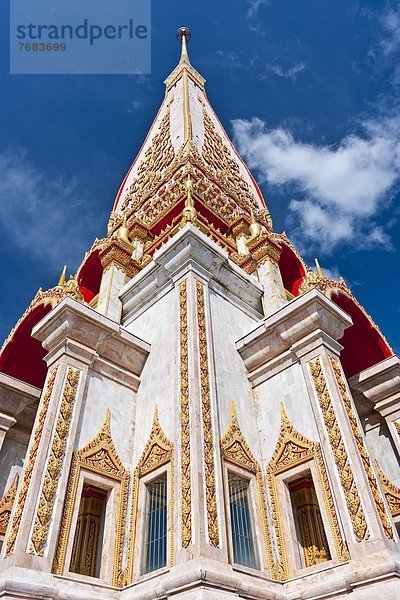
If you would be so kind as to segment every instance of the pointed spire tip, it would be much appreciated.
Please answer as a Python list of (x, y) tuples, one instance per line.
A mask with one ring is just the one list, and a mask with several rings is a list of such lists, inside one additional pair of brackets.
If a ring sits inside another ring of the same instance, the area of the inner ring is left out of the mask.
[(180, 60), (180, 65), (185, 63), (190, 64), (190, 62), (187, 51), (187, 44), (191, 38), (191, 34), (190, 30), (186, 27), (180, 27), (177, 31), (176, 35), (178, 40), (182, 45), (181, 55)]

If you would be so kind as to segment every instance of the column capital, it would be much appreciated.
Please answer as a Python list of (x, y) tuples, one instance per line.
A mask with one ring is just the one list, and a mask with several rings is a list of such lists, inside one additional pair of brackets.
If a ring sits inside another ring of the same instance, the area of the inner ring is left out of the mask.
[(281, 247), (276, 241), (272, 239), (272, 236), (267, 233), (263, 233), (248, 240), (246, 244), (252, 257), (259, 266), (269, 259), (277, 263), (279, 260), (281, 252)]
[(332, 351), (340, 352), (341, 346), (337, 342), (343, 335), (346, 328), (352, 325), (352, 320), (346, 313), (317, 289), (313, 289), (308, 292), (294, 299), (273, 314), (263, 320), (250, 332), (236, 343), (236, 347), (241, 356), (250, 374), (255, 372), (269, 362), (288, 352), (300, 357), (322, 345), (329, 346)]
[(124, 244), (123, 241), (116, 239), (112, 239), (100, 253), (99, 256), (104, 270), (114, 265), (125, 273), (128, 277), (134, 277), (143, 267), (132, 258), (132, 245)]
[(34, 402), (39, 400), (41, 393), (40, 389), (8, 375), (4, 373), (0, 373), (0, 412), (5, 413), (11, 417), (14, 418), (28, 406)]
[(394, 355), (370, 367), (351, 377), (349, 381), (350, 386), (356, 393), (364, 395), (373, 405), (375, 409), (385, 418), (392, 414), (395, 418), (400, 417), (400, 358)]
[(42, 342), (43, 347), (50, 353), (44, 358), (51, 364), (61, 348), (67, 349), (69, 344), (81, 348), (85, 360), (89, 355), (93, 357), (93, 362), (101, 362), (103, 370), (108, 363), (112, 371), (121, 370), (136, 377), (140, 375), (150, 350), (151, 345), (130, 333), (114, 321), (92, 309), (70, 298), (66, 298), (33, 328), (32, 336)]

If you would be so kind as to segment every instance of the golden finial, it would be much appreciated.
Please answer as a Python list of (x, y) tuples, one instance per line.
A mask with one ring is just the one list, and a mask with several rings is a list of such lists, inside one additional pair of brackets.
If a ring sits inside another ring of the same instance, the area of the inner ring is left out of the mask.
[(129, 230), (127, 226), (127, 223), (126, 214), (123, 215), (123, 220), (122, 224), (118, 230), (118, 234), (117, 234), (119, 239), (124, 242), (130, 244), (129, 234)]
[(181, 55), (179, 64), (190, 64), (190, 62), (187, 51), (187, 44), (191, 38), (191, 34), (190, 30), (186, 27), (180, 27), (178, 30), (176, 35), (178, 40), (181, 42), (182, 46)]
[(340, 276), (339, 281), (340, 284), (345, 285), (346, 285), (346, 284), (342, 276)]
[(251, 237), (255, 237), (261, 234), (261, 227), (260, 223), (256, 221), (252, 207), (250, 210), (251, 214), (251, 218), (250, 231)]
[(67, 265), (64, 265), (63, 270), (58, 282), (57, 286), (62, 287), (64, 287), (66, 284), (66, 275)]
[(318, 258), (315, 258), (315, 262), (317, 274), (320, 278), (323, 278), (324, 276), (323, 272), (321, 268), (317, 259)]
[(189, 222), (195, 220), (197, 216), (197, 212), (195, 208), (194, 201), (192, 196), (193, 188), (193, 184), (190, 173), (188, 173), (187, 178), (185, 182), (186, 198), (185, 204), (185, 208), (183, 212), (183, 217), (185, 221)]

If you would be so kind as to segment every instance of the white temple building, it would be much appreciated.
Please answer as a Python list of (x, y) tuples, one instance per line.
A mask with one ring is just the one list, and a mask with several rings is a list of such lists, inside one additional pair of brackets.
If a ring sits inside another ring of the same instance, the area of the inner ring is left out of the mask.
[(276, 233), (260, 189), (223, 129), (206, 96), (203, 78), (189, 62), (186, 45), (191, 33), (183, 27), (178, 31), (182, 46), (181, 61), (166, 80), (166, 95), (143, 145), (122, 184), (111, 212), (107, 236), (94, 242), (74, 277), (66, 278), (65, 269), (56, 287), (38, 293), (3, 345), (0, 360), (0, 598), (50, 600), (225, 600), (237, 598), (249, 600), (400, 599), (400, 363), (377, 327), (342, 279), (338, 282), (307, 266), (285, 234)]

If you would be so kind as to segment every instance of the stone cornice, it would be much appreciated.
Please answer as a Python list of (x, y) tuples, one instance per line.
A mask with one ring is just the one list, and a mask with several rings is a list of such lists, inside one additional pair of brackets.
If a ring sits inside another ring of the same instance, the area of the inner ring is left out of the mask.
[(3, 373), (0, 373), (0, 411), (5, 413), (13, 417), (17, 416), (23, 410), (28, 406), (36, 401), (40, 398), (41, 390), (20, 380)]
[(247, 274), (230, 260), (223, 249), (192, 225), (188, 224), (159, 250), (154, 254), (153, 259), (137, 276), (126, 284), (120, 293), (120, 298), (123, 305), (123, 321), (126, 325), (140, 311), (143, 304), (147, 306), (158, 297), (161, 292), (170, 290), (177, 280), (190, 270), (197, 272), (202, 278), (208, 280), (210, 287), (222, 293), (226, 299), (243, 307), (256, 318), (261, 318), (262, 312), (261, 301), (263, 290), (256, 280)]
[(134, 375), (136, 379), (140, 375), (150, 350), (150, 345), (132, 334), (115, 322), (94, 310), (74, 300), (67, 298), (62, 302), (33, 328), (32, 336), (41, 341), (43, 346), (49, 353), (46, 359), (51, 355), (56, 356), (59, 350), (71, 346), (81, 348), (81, 352), (91, 358), (92, 367), (101, 362), (102, 366), (109, 364), (113, 371), (120, 370)]
[(342, 337), (346, 328), (352, 325), (352, 320), (347, 314), (317, 289), (313, 289), (305, 294), (296, 298), (268, 317), (264, 319), (251, 331), (236, 343), (236, 348), (242, 357), (248, 371), (252, 373), (269, 362), (289, 351), (301, 356), (310, 349), (321, 343), (328, 344), (333, 349), (340, 350), (340, 345), (335, 341)]
[(364, 370), (350, 378), (349, 383), (352, 389), (358, 394), (362, 394), (371, 402), (375, 405), (375, 409), (385, 416), (390, 413), (400, 409), (400, 358), (396, 354)]

